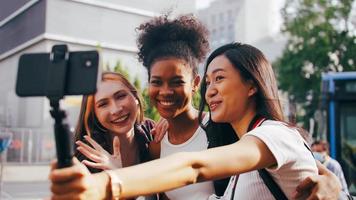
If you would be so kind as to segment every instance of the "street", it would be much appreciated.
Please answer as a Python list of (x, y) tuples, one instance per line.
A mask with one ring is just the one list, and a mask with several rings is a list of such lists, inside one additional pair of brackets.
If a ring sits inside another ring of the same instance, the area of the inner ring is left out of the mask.
[(35, 182), (5, 182), (4, 181), (2, 190), (3, 190), (2, 194), (0, 197), (1, 200), (35, 200), (44, 199), (48, 198), (50, 194), (49, 189), (49, 182), (47, 181), (37, 181)]

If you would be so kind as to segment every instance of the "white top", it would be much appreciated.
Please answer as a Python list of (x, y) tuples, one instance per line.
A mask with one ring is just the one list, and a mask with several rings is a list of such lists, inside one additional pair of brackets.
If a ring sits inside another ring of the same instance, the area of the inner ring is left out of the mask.
[[(179, 152), (190, 152), (206, 150), (208, 146), (207, 136), (204, 130), (199, 126), (195, 132), (192, 137), (185, 142), (181, 144), (176, 145), (169, 142), (167, 133), (162, 140), (161, 145), (161, 150), (160, 157), (165, 157), (172, 154)], [(214, 193), (213, 181), (204, 182), (190, 185), (184, 187), (169, 191), (165, 192), (170, 200), (206, 200), (210, 195)], [(206, 123), (209, 117), (207, 113), (202, 121)]]
[[(258, 138), (264, 142), (277, 160), (277, 166), (274, 167), (267, 170), (285, 194), (288, 199), (292, 199), (292, 195), (298, 184), (308, 176), (318, 174), (318, 172), (315, 161), (311, 153), (304, 145), (304, 141), (297, 130), (289, 127), (281, 122), (269, 120), (266, 120), (261, 126), (257, 127), (243, 136), (244, 137), (249, 136), (253, 136)], [(239, 176), (235, 190), (234, 200), (240, 199), (247, 200), (254, 200), (275, 199), (268, 189), (259, 175), (257, 170), (250, 172), (244, 173)], [(233, 186), (233, 178), (231, 178), (229, 185), (222, 199), (230, 199)], [(301, 199), (305, 199), (304, 195)]]

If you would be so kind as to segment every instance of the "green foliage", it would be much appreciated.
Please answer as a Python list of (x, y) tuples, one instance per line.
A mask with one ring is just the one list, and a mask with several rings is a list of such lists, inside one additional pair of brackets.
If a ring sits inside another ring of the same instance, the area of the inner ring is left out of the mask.
[(133, 84), (137, 89), (141, 91), (141, 83), (140, 79), (136, 76), (134, 80)]
[(120, 73), (126, 77), (127, 79), (131, 81), (132, 80), (128, 72), (127, 71), (127, 70), (122, 64), (120, 61), (117, 61), (116, 65), (114, 67), (114, 72)]
[(194, 108), (199, 109), (200, 101), (201, 99), (200, 90), (199, 90), (195, 92), (193, 96), (192, 103), (194, 107)]
[(145, 116), (149, 118), (154, 120), (155, 121), (159, 121), (157, 120), (161, 117), (160, 116), (156, 108), (155, 107), (150, 105), (150, 102), (148, 93), (148, 89), (146, 88), (145, 88), (142, 93), (143, 98), (145, 102)]
[(354, 0), (286, 0), (286, 4), (282, 11), (284, 21), (283, 32), (289, 37), (287, 45), (283, 52), (282, 57), (273, 64), (276, 68), (279, 84), (279, 88), (289, 93), (289, 99), (295, 102), (306, 112), (300, 112), (297, 119), (302, 119), (305, 123), (312, 117), (314, 113), (318, 108), (320, 95), (321, 73), (331, 71), (338, 72), (356, 70), (356, 43), (355, 30), (351, 25), (350, 14)]

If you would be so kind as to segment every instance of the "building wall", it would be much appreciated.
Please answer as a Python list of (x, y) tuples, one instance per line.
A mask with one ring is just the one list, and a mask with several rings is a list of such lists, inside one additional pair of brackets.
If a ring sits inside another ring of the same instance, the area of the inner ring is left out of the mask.
[(212, 49), (214, 49), (229, 42), (236, 41), (245, 43), (254, 44), (262, 40), (267, 37), (270, 37), (276, 33), (276, 26), (278, 25), (276, 19), (277, 10), (276, 8), (277, 4), (275, 0), (266, 0), (262, 1), (258, 0), (217, 0), (212, 2), (208, 8), (199, 11), (198, 14), (199, 18), (206, 24), (210, 32), (210, 40)]
[(29, 0), (15, 0), (17, 1), (11, 0), (2, 0), (1, 6), (0, 9), (0, 21), (2, 21), (27, 3), (31, 1)]
[(11, 19), (11, 21), (7, 21), (6, 18), (3, 18), (0, 24), (0, 55), (7, 52), (16, 47), (45, 32), (45, 22), (46, 16), (45, 18), (46, 1), (37, 1), (28, 9), (14, 18)]
[(240, 33), (241, 37), (245, 33), (240, 31), (242, 26), (242, 21), (237, 21), (241, 18), (239, 16), (241, 13), (241, 8), (243, 7), (244, 1), (242, 0), (218, 0), (211, 3), (209, 7), (198, 12), (198, 16), (201, 21), (208, 27), (210, 34), (210, 39), (211, 49), (214, 49), (223, 44), (237, 40), (236, 39), (236, 34)]
[[(100, 61), (101, 67), (106, 66), (113, 67), (119, 60), (130, 73), (132, 77), (138, 76), (144, 83), (147, 79), (147, 73), (141, 64), (137, 61), (136, 35), (135, 28), (141, 23), (155, 16), (173, 9), (173, 14), (195, 12), (195, 1), (185, 1), (178, 4), (178, 0), (157, 0), (153, 1), (147, 0), (93, 0), (89, 1), (81, 0), (21, 0), (15, 1), (5, 0), (0, 2), (0, 94), (0, 130), (13, 133), (14, 145), (8, 150), (8, 161), (13, 162), (27, 163), (38, 162), (46, 162), (53, 158), (54, 149), (53, 138), (53, 121), (49, 113), (50, 106), (47, 99), (43, 97), (29, 98), (18, 98), (14, 92), (19, 58), (22, 53), (49, 52), (54, 44), (67, 44), (70, 51), (97, 49), (100, 53)], [(66, 98), (61, 103), (62, 107), (66, 110), (68, 115), (67, 120), (71, 128), (75, 126), (78, 117), (80, 100)], [(16, 13), (21, 13), (14, 17), (10, 17)]]
[(246, 23), (244, 27), (246, 33), (244, 39), (246, 43), (253, 43), (263, 38), (272, 34), (273, 28), (273, 20), (274, 16), (273, 13), (275, 5), (275, 0), (266, 0), (262, 1), (256, 0), (246, 0), (244, 4), (244, 8), (242, 10), (246, 12), (244, 16)]
[(117, 4), (129, 7), (141, 9), (158, 13), (165, 13), (169, 11), (173, 11), (173, 14), (190, 13), (195, 13), (196, 10), (195, 5), (195, 1), (177, 0), (129, 0), (131, 1), (123, 0), (99, 0), (104, 2)]
[[(0, 93), (3, 94), (0, 100), (0, 111), (5, 111), (0, 113), (0, 126), (13, 127), (21, 127), (38, 128), (43, 125), (43, 106), (44, 98), (26, 98), (26, 99), (17, 97), (15, 93), (16, 77), (17, 76), (18, 62), (20, 56), (20, 52), (16, 54), (14, 54), (6, 59), (0, 60)], [(29, 47), (21, 52), (21, 53), (38, 52), (48, 48), (46, 41), (42, 43), (38, 43)]]

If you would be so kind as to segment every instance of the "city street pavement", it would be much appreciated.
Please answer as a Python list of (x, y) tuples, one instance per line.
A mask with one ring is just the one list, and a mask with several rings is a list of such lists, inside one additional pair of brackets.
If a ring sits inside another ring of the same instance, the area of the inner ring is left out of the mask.
[(50, 196), (48, 176), (50, 168), (49, 164), (39, 165), (27, 165), (9, 164), (4, 167), (3, 172), (3, 177), (1, 191), (0, 200), (40, 200), (45, 199)]
[(45, 199), (50, 196), (49, 186), (49, 182), (47, 181), (24, 182), (23, 182), (19, 181), (21, 182), (4, 182), (3, 185), (2, 190), (2, 194), (0, 198), (2, 200), (40, 200)]

